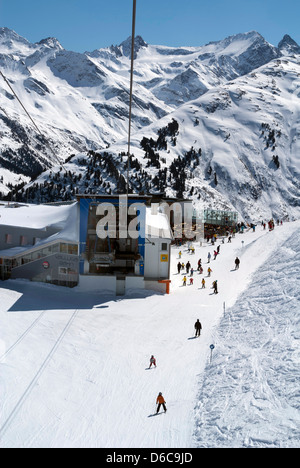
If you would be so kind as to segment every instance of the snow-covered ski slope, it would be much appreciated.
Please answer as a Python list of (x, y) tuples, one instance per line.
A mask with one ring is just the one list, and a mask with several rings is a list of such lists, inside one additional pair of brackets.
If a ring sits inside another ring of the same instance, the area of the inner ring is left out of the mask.
[[(182, 286), (183, 274), (177, 275), (178, 248), (174, 246), (172, 254), (172, 291), (170, 295), (132, 293), (124, 298), (85, 294), (73, 290), (22, 281), (9, 281), (0, 284), (0, 384), (1, 388), (0, 443), (1, 448), (60, 447), (144, 448), (240, 447), (298, 447), (300, 434), (299, 413), (299, 275), (300, 221), (280, 225), (270, 232), (257, 226), (256, 231), (239, 234), (229, 243), (220, 244), (220, 254), (216, 260), (211, 259), (212, 277), (207, 279), (207, 254), (213, 247), (196, 245), (196, 253), (191, 256), (183, 246), (182, 262), (190, 261), (195, 270), (200, 257), (204, 268), (203, 276), (194, 272), (194, 286)], [(168, 411), (154, 417), (158, 392), (162, 392), (166, 400)], [(201, 338), (194, 338), (194, 323), (198, 317), (203, 327)], [(151, 353), (157, 358), (157, 368), (148, 369)], [(219, 284), (219, 293), (214, 295), (210, 285), (215, 278)], [(237, 254), (241, 260), (240, 270), (234, 272), (234, 259)], [(206, 278), (206, 288), (201, 290), (201, 278)], [(211, 358), (210, 343), (215, 345)]]

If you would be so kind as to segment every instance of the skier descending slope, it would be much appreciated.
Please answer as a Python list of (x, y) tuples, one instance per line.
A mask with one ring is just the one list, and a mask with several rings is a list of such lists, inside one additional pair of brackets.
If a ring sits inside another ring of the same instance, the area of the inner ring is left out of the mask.
[(161, 406), (162, 405), (165, 413), (167, 411), (166, 407), (166, 403), (164, 399), (164, 397), (163, 397), (161, 392), (159, 392), (159, 394), (157, 398), (156, 403), (158, 406), (157, 405), (157, 409), (156, 413), (158, 414)]

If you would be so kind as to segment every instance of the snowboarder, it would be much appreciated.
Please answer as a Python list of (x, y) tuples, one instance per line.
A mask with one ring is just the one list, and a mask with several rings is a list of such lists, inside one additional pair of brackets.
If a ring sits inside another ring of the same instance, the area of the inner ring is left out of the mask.
[(239, 269), (239, 267), (240, 261), (238, 257), (236, 257), (235, 262), (235, 269)]
[(196, 330), (195, 334), (196, 338), (198, 336), (200, 336), (201, 332), (202, 326), (199, 320), (198, 318), (194, 326), (195, 330)]
[(159, 394), (157, 398), (156, 403), (158, 406), (157, 405), (157, 409), (156, 413), (158, 413), (162, 404), (164, 411), (165, 412), (167, 411), (166, 406), (166, 402), (163, 397), (161, 392), (159, 392)]
[(216, 279), (213, 283), (214, 294), (218, 294), (217, 285), (217, 281)]
[(187, 280), (186, 276), (184, 276), (183, 281), (183, 286), (186, 286), (186, 280)]
[(202, 288), (205, 288), (205, 280), (206, 279), (202, 278)]
[(150, 363), (149, 368), (150, 369), (153, 364), (155, 368), (156, 366), (156, 360), (153, 355), (152, 355), (150, 359)]

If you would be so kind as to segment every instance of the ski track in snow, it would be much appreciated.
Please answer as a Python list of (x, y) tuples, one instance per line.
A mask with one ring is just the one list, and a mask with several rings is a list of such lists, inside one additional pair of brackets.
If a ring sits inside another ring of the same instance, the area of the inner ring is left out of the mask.
[[(259, 225), (255, 233), (239, 234), (229, 243), (220, 244), (220, 255), (210, 263), (213, 272), (211, 278), (207, 278), (207, 252), (213, 253), (213, 247), (196, 245), (196, 255), (189, 255), (184, 245), (181, 262), (189, 260), (196, 271), (198, 258), (202, 258), (203, 274), (194, 273), (194, 286), (182, 286), (183, 274), (177, 275), (178, 247), (172, 249), (172, 286), (170, 295), (135, 292), (123, 298), (89, 294), (82, 295), (78, 291), (20, 281), (1, 283), (0, 336), (7, 348), (1, 352), (0, 369), (1, 400), (0, 405), (0, 447), (106, 447), (123, 448), (252, 447), (295, 447), (299, 438), (299, 373), (296, 365), (299, 360), (297, 308), (299, 304), (299, 221), (276, 227), (273, 232), (262, 231)], [(152, 417), (156, 410), (155, 401), (160, 390), (167, 401), (167, 413)], [(200, 338), (194, 338), (194, 323), (198, 317), (203, 327)], [(218, 279), (220, 293), (214, 296), (211, 286), (213, 279)], [(151, 353), (157, 358), (157, 368), (148, 369)], [(240, 270), (233, 271), (235, 255), (241, 258)], [(211, 363), (209, 346), (212, 342), (215, 346)], [(206, 290), (200, 289), (203, 275), (206, 280)]]

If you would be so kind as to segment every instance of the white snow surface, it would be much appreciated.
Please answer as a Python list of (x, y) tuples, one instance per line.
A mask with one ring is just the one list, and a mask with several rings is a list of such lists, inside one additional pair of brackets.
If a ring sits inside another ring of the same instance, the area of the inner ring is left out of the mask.
[[(113, 448), (273, 447), (292, 448), (299, 446), (299, 322), (300, 222), (296, 221), (277, 226), (270, 232), (257, 225), (256, 232), (248, 231), (233, 238), (231, 243), (220, 243), (220, 255), (211, 261), (212, 277), (207, 279), (207, 254), (214, 251), (210, 245), (196, 245), (196, 254), (188, 254), (186, 246), (182, 246), (182, 262), (190, 261), (195, 270), (200, 257), (204, 268), (203, 276), (194, 271), (194, 285), (182, 286), (182, 275), (177, 273), (179, 247), (173, 247), (171, 271), (172, 286), (170, 295), (133, 291), (126, 297), (85, 294), (76, 290), (18, 280), (0, 283), (0, 448), (43, 448), (90, 447)], [(156, 397), (161, 391), (167, 401), (167, 413), (152, 417), (156, 410)], [(203, 327), (200, 338), (194, 338), (194, 323), (198, 317)], [(157, 358), (157, 367), (148, 369), (151, 353)], [(219, 284), (219, 292), (216, 296), (210, 286), (215, 278)], [(241, 260), (240, 270), (234, 271), (234, 261), (236, 254)], [(201, 278), (206, 278), (206, 288), (201, 290)], [(210, 344), (216, 346), (211, 354)]]

